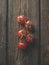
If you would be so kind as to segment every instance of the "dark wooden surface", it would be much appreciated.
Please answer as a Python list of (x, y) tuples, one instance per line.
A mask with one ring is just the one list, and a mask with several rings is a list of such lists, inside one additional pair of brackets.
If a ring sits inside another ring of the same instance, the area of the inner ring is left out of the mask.
[(6, 0), (0, 0), (0, 65), (6, 65)]
[(41, 65), (49, 65), (49, 0), (41, 0)]
[[(49, 0), (40, 0), (40, 5), (39, 3), (39, 0), (21, 0), (21, 4), (20, 3), (20, 0), (0, 0), (0, 65), (49, 65)], [(25, 51), (23, 50), (18, 49), (17, 45), (18, 41), (18, 39), (16, 35), (19, 28), (18, 26), (18, 22), (17, 24), (15, 19), (20, 13), (20, 5), (21, 5), (21, 9), (21, 13), (25, 15), (25, 17), (26, 17), (32, 20), (35, 27), (35, 31), (36, 41), (35, 40), (34, 45), (32, 45), (26, 50)], [(40, 38), (40, 32), (41, 34), (41, 41)], [(39, 9), (39, 4), (40, 6), (40, 7)], [(40, 15), (39, 13), (40, 11)]]
[[(15, 18), (19, 15), (20, 11), (20, 0), (8, 0), (8, 53), (7, 51), (8, 55), (7, 53), (8, 57), (7, 55), (8, 59), (7, 57), (8, 61), (8, 65), (38, 65), (39, 57), (38, 58), (39, 54), (39, 40), (34, 43), (34, 47), (33, 45), (31, 46), (26, 50), (25, 51), (18, 49), (17, 45), (18, 41), (17, 36), (16, 35), (19, 28), (18, 29), (18, 24), (16, 24), (16, 22)], [(32, 20), (34, 25), (35, 25), (35, 32), (36, 30), (35, 34), (37, 39), (39, 39), (39, 0), (21, 0), (21, 13), (25, 15), (27, 17)]]

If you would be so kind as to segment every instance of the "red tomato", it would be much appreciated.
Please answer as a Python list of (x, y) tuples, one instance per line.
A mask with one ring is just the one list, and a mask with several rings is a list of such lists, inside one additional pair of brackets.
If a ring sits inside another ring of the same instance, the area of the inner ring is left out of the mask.
[(19, 38), (20, 37), (26, 37), (27, 33), (28, 32), (24, 29), (20, 29), (22, 30), (19, 30), (17, 34)]
[(29, 19), (25, 24), (26, 29), (31, 30), (32, 30), (32, 25), (33, 27), (32, 23), (31, 19), (30, 21)]
[(18, 48), (22, 49), (26, 49), (27, 47), (27, 43), (25, 42), (18, 42)]
[(34, 35), (28, 34), (26, 38), (27, 42), (29, 42), (29, 43), (33, 41), (34, 39)]
[(16, 20), (17, 21), (21, 24), (24, 25), (25, 21), (25, 19), (24, 15), (21, 15), (17, 17)]

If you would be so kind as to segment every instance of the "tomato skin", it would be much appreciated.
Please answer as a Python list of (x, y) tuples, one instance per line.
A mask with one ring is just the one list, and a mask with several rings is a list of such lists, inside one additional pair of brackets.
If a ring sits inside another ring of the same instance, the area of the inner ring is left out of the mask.
[(18, 42), (18, 48), (22, 49), (26, 49), (27, 47), (27, 43), (25, 42)]
[(33, 24), (32, 26), (32, 21), (31, 20), (27, 20), (25, 24), (26, 29), (31, 30), (32, 30)]
[(30, 36), (27, 36), (27, 42), (31, 42), (31, 40)]
[(24, 29), (20, 29), (22, 30), (19, 30), (17, 34), (19, 36), (17, 37), (26, 36), (27, 35), (27, 31)]
[(16, 20), (17, 21), (21, 24), (24, 25), (25, 21), (25, 19), (24, 15), (21, 15), (17, 17)]
[(19, 30), (17, 34), (19, 38), (20, 36), (21, 38), (22, 31), (23, 30)]
[(28, 34), (26, 38), (26, 41), (30, 43), (31, 41), (32, 43), (34, 39), (34, 35)]

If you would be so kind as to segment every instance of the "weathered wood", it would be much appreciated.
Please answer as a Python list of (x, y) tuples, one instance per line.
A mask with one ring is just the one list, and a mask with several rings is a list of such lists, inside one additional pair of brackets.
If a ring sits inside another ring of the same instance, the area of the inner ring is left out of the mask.
[(17, 45), (18, 41), (17, 36), (16, 35), (19, 28), (17, 23), (16, 22), (15, 18), (19, 15), (20, 11), (20, 0), (8, 0), (8, 65), (38, 65), (39, 56), (38, 58), (39, 52), (39, 0), (21, 0), (21, 13), (23, 14), (28, 18), (32, 20), (34, 25), (35, 25), (35, 35), (37, 39), (37, 41), (35, 41), (34, 45), (31, 46), (26, 50), (25, 51), (18, 49)]
[(6, 0), (0, 0), (0, 65), (6, 65)]
[(19, 14), (20, 1), (18, 0), (8, 0), (8, 63), (6, 64), (11, 65), (18, 65), (18, 63), (16, 63), (17, 55), (18, 51), (17, 50), (17, 37), (16, 39), (17, 35), (16, 37), (17, 31), (18, 28), (16, 27), (18, 27), (16, 23), (16, 18)]
[(41, 0), (41, 65), (49, 65), (49, 0)]

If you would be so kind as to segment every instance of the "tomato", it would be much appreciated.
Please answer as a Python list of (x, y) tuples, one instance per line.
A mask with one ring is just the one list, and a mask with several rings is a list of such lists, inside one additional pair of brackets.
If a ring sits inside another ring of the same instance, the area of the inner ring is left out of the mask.
[(17, 17), (16, 20), (17, 21), (21, 24), (24, 25), (25, 21), (25, 19), (24, 15), (21, 15)]
[(32, 26), (32, 21), (30, 20), (28, 20), (25, 24), (26, 29), (31, 30), (32, 30), (33, 24)]
[(19, 38), (20, 37), (26, 37), (27, 33), (28, 32), (24, 29), (20, 29), (22, 30), (19, 30), (17, 34)]
[(25, 42), (18, 42), (18, 48), (22, 49), (26, 49), (27, 47), (27, 43)]
[(32, 43), (34, 39), (34, 35), (28, 34), (26, 38), (26, 41), (30, 43), (31, 41)]

